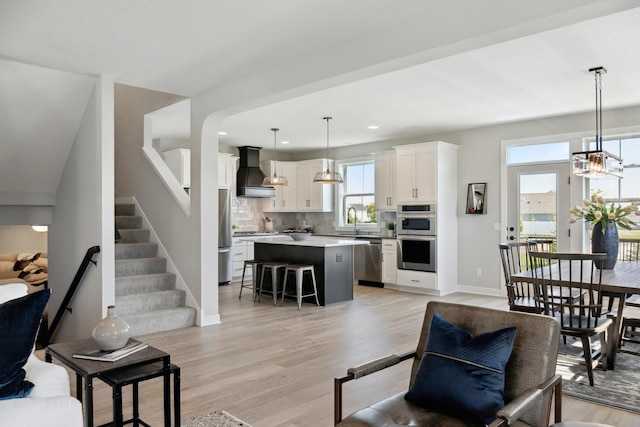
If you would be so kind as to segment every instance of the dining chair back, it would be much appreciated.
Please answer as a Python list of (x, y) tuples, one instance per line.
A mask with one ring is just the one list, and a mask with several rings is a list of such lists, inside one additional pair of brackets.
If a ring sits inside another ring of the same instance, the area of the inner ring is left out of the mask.
[(534, 298), (534, 289), (532, 285), (526, 282), (512, 280), (512, 275), (526, 271), (530, 269), (530, 259), (528, 254), (530, 248), (536, 248), (535, 243), (514, 241), (499, 244), (499, 248), (500, 252), (510, 310), (515, 311), (535, 313), (541, 313), (541, 309), (538, 307)]
[[(561, 333), (565, 336), (579, 337), (581, 341), (590, 384), (593, 385), (593, 369), (600, 359), (606, 367), (606, 348), (607, 328), (612, 324), (612, 320), (603, 314), (600, 292), (602, 271), (596, 267), (596, 261), (603, 261), (607, 254), (601, 254), (530, 252), (535, 290), (535, 300), (542, 313), (556, 318), (561, 325)], [(591, 341), (592, 336), (598, 336), (600, 340), (600, 352), (593, 353)], [(579, 298), (558, 298), (557, 295), (577, 294)]]

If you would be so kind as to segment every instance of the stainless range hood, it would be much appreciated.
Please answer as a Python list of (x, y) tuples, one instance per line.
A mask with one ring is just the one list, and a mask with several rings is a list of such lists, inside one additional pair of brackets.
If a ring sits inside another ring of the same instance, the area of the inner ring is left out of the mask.
[(270, 198), (275, 196), (275, 189), (272, 187), (263, 187), (262, 185), (265, 175), (261, 170), (259, 164), (259, 153), (260, 147), (243, 146), (238, 148), (239, 152), (239, 167), (236, 178), (237, 192), (237, 197)]

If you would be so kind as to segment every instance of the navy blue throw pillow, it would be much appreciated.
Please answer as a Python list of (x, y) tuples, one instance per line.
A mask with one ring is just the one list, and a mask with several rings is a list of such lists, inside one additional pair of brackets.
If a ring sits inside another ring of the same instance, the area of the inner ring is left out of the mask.
[(511, 354), (517, 328), (513, 327), (483, 333), (473, 336), (468, 332), (449, 323), (436, 312), (432, 319), (426, 347), (414, 381), (405, 397), (409, 401), (436, 411), (488, 424), (495, 420), (497, 411), (505, 406), (503, 397), (505, 377), (504, 371)]
[(43, 312), (50, 296), (50, 288), (26, 296), (8, 301), (0, 305), (0, 400), (27, 396), (35, 384), (25, 380), (26, 373), (23, 367), (32, 351), (36, 336), (42, 317)]

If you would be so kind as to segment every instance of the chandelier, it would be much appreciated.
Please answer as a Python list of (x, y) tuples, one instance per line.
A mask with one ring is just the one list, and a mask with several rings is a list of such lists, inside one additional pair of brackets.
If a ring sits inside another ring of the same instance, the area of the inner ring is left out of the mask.
[(589, 68), (589, 72), (594, 74), (595, 80), (596, 106), (596, 123), (595, 150), (578, 152), (572, 153), (573, 167), (573, 174), (579, 176), (587, 178), (596, 179), (609, 176), (619, 178), (623, 178), (623, 167), (621, 158), (602, 149), (602, 75), (608, 71), (603, 67)]

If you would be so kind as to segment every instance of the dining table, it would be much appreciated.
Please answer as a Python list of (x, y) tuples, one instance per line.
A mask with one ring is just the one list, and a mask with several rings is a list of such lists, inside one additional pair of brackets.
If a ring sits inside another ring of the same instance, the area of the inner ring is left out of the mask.
[[(601, 269), (601, 285), (600, 290), (615, 294), (613, 297), (617, 296), (618, 306), (613, 317), (612, 329), (608, 335), (606, 345), (607, 359), (607, 369), (614, 369), (619, 339), (622, 332), (621, 328), (626, 297), (632, 294), (636, 294), (640, 295), (640, 262), (630, 261), (617, 261), (613, 269)], [(552, 277), (559, 277), (570, 278), (568, 266), (564, 265), (560, 269), (556, 263), (550, 266)], [(533, 270), (529, 270), (511, 275), (512, 280), (533, 283)], [(591, 263), (584, 263), (584, 269), (591, 268)], [(573, 277), (579, 277), (574, 270)], [(561, 278), (559, 282), (565, 282)], [(546, 272), (549, 267), (545, 267)]]

